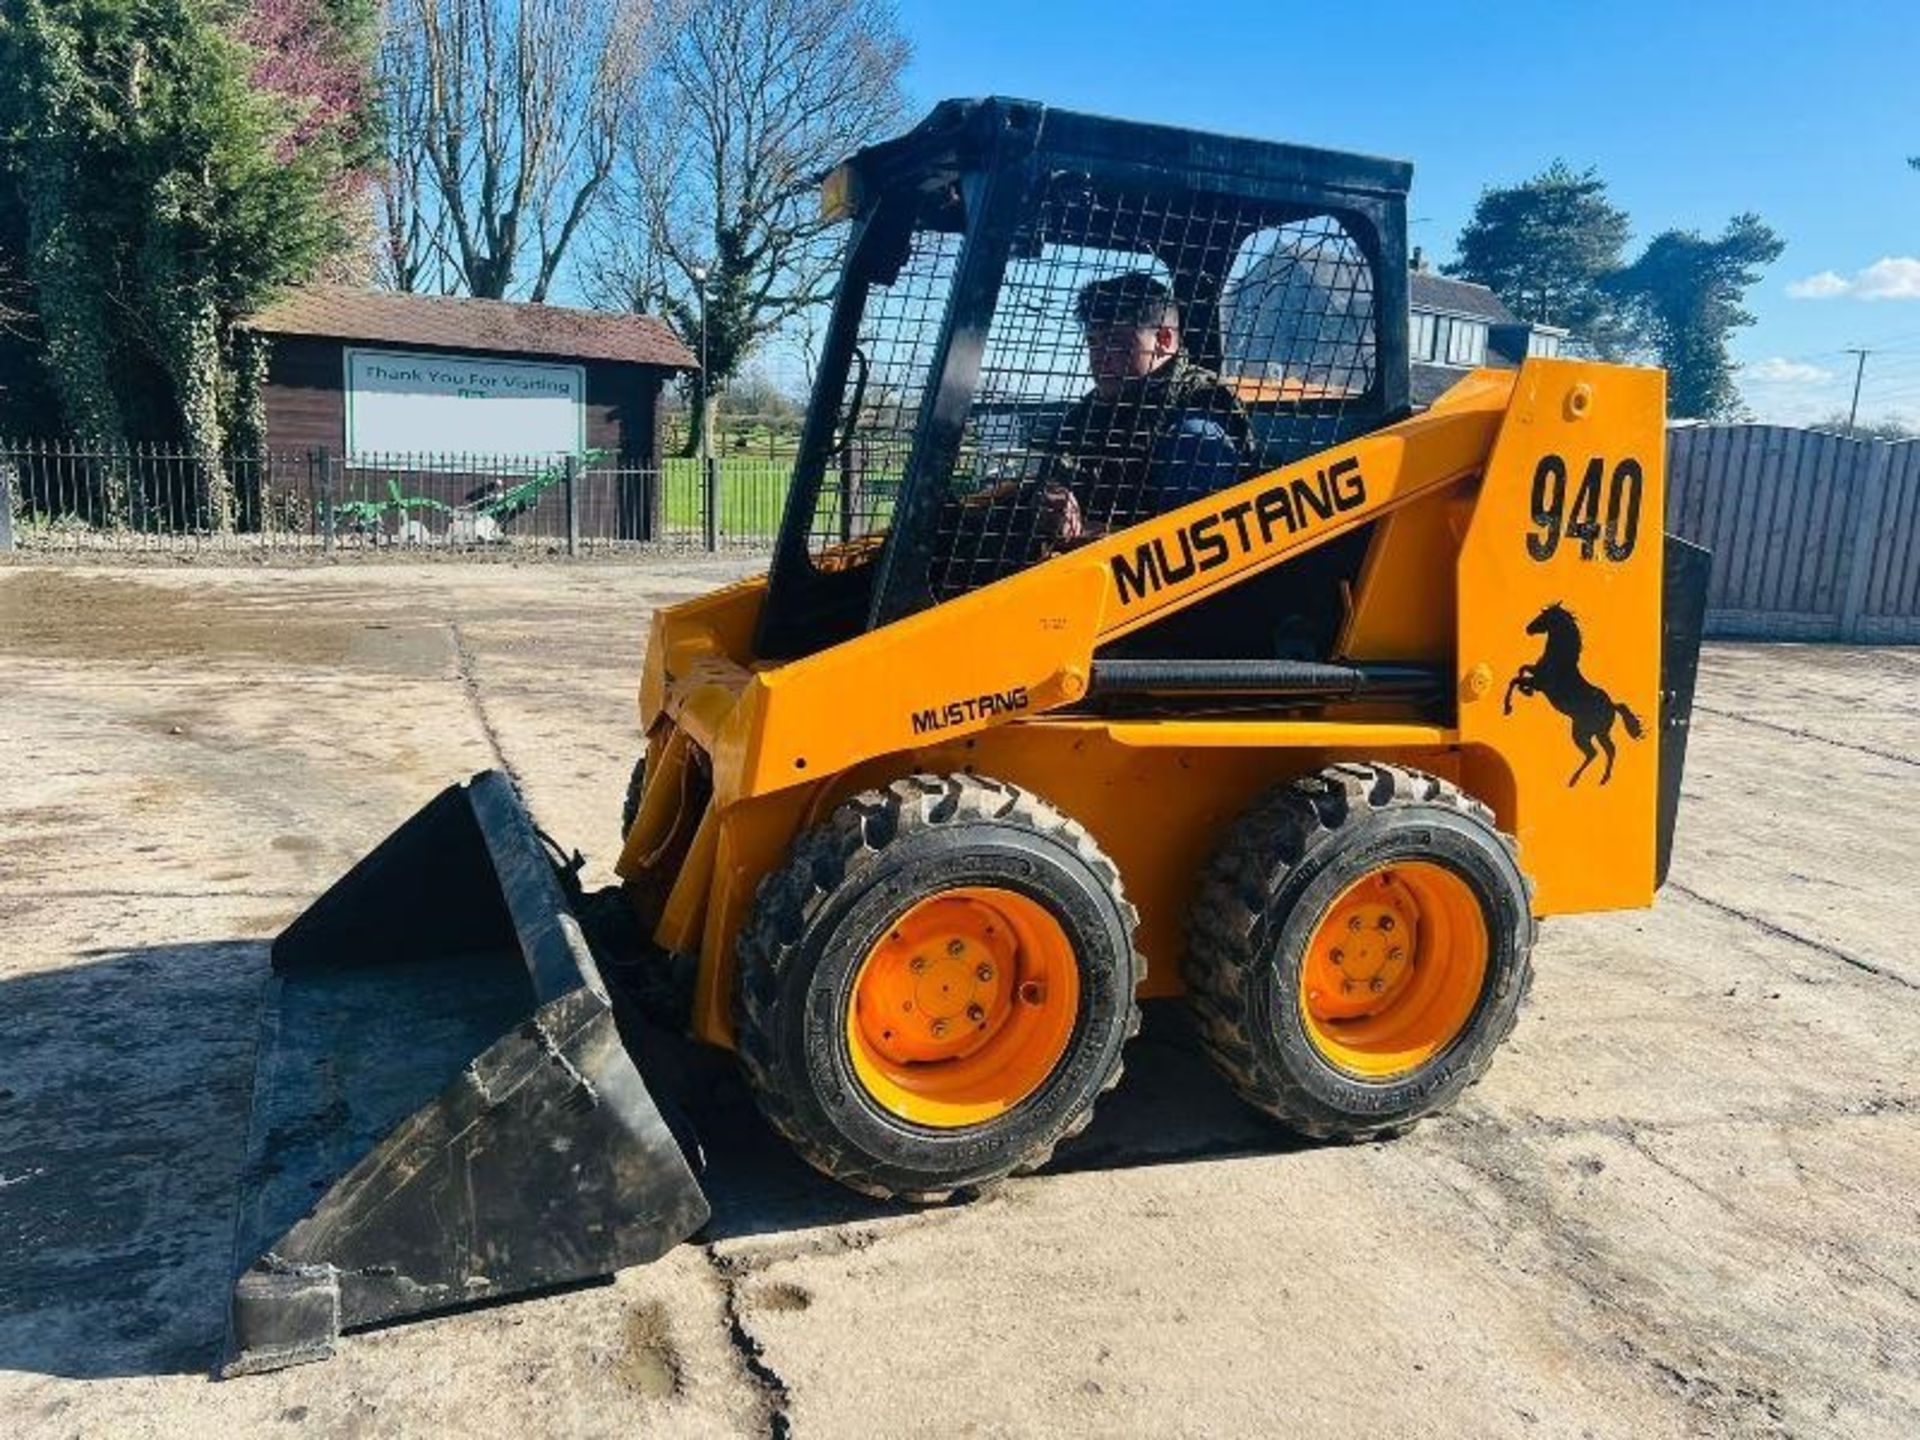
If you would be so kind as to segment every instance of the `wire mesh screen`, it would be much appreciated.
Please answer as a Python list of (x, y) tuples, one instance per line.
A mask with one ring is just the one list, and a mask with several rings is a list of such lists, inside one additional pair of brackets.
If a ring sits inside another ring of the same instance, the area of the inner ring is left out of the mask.
[(1054, 180), (1013, 251), (989, 331), (978, 385), (932, 548), (931, 589), (941, 600), (992, 581), (1068, 546), (1130, 525), (1346, 438), (1375, 381), (1376, 342), (1373, 270), (1353, 238), (1332, 215), (1280, 215), (1251, 202), (1191, 194), (1168, 196), (1101, 191), (1072, 176)]
[[(1333, 401), (1334, 409), (1371, 389), (1374, 367), (1374, 298), (1372, 270), (1350, 236), (1329, 216), (1259, 229), (1239, 243), (1221, 295), (1222, 369), (1242, 400), (1252, 406), (1275, 402)], [(1307, 430), (1301, 439), (1335, 440), (1334, 412), (1311, 411), (1321, 428)]]
[(874, 281), (869, 291), (840, 410), (840, 429), (820, 487), (810, 534), (815, 553), (868, 535), (889, 525), (911, 449), (922, 400), (933, 379), (931, 369), (963, 240), (958, 234), (927, 230), (914, 234), (907, 258), (892, 281)]

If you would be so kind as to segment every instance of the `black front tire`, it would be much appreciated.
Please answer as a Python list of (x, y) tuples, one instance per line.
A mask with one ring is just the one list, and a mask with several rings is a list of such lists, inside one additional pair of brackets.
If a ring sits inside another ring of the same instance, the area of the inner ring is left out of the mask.
[[(737, 1042), (745, 1074), (765, 1118), (818, 1170), (867, 1195), (932, 1203), (1044, 1165), (1059, 1140), (1086, 1127), (1096, 1098), (1120, 1079), (1122, 1046), (1139, 1028), (1135, 989), (1145, 966), (1135, 949), (1136, 913), (1123, 894), (1117, 870), (1078, 823), (1017, 787), (970, 774), (919, 775), (855, 797), (794, 842), (788, 861), (763, 881), (738, 945)], [(1065, 1051), (1035, 1091), (993, 1119), (956, 1128), (937, 1128), (906, 1121), (871, 1096), (855, 1074), (846, 1029), (854, 982), (864, 957), (910, 906), (950, 890), (981, 886), (1014, 889), (1047, 909), (1069, 937), (1079, 981), (1079, 1004)]]

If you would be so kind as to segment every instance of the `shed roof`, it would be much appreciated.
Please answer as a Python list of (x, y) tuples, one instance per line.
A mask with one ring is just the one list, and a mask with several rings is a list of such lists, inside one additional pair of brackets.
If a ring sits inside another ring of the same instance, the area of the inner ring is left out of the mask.
[(316, 285), (303, 288), (254, 315), (248, 324), (262, 334), (301, 336), (469, 351), (641, 364), (683, 370), (698, 369), (696, 357), (668, 326), (652, 316), (583, 310), (540, 304), (389, 292), (341, 286)]

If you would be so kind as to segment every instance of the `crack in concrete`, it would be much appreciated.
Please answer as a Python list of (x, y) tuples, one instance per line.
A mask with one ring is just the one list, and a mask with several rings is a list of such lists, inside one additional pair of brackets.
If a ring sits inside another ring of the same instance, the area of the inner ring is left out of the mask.
[(791, 1407), (793, 1395), (786, 1381), (767, 1360), (764, 1344), (750, 1332), (741, 1302), (740, 1285), (757, 1268), (750, 1262), (720, 1254), (714, 1244), (708, 1244), (700, 1248), (723, 1286), (723, 1307), (729, 1339), (759, 1395), (770, 1440), (790, 1440), (792, 1433)]
[(1913, 990), (1920, 990), (1920, 984), (1884, 967), (1832, 945), (1808, 937), (1766, 919), (1756, 914), (1708, 897), (1671, 878), (1665, 887), (1718, 912), (1749, 924), (1774, 937), (1787, 940), (1869, 974)]
[(1796, 738), (1808, 740), (1920, 768), (1920, 758), (1855, 742), (1841, 740), (1802, 728), (1789, 726), (1756, 718), (1750, 715), (1722, 710), (1700, 704), (1696, 701), (1693, 708), (1696, 712), (1753, 726)]
[(468, 645), (458, 622), (448, 620), (447, 627), (453, 648), (456, 672), (469, 706), (494, 758), (496, 766), (507, 775), (516, 793), (524, 794), (520, 775), (505, 754), (500, 736), (485, 708), (480, 691), (474, 653)]
[(1645, 1134), (1637, 1128), (1629, 1126), (1625, 1129), (1624, 1143), (1636, 1154), (1649, 1164), (1692, 1190), (1731, 1217), (1744, 1221), (1749, 1219), (1734, 1202), (1695, 1177), (1683, 1171), (1658, 1154), (1648, 1142)]
[(1006, 1191), (1004, 1185), (972, 1202), (908, 1210), (870, 1223), (848, 1222), (795, 1238), (721, 1238), (734, 1249), (722, 1262), (743, 1276), (796, 1260), (823, 1257), (834, 1257), (866, 1250), (897, 1233), (921, 1233), (931, 1226), (954, 1223), (991, 1205)]
[[(804, 1258), (860, 1253), (883, 1241), (896, 1226), (883, 1223), (875, 1225), (842, 1225), (801, 1237), (724, 1255), (715, 1241), (700, 1247), (722, 1289), (723, 1312), (730, 1340), (761, 1400), (770, 1440), (790, 1440), (792, 1433), (792, 1388), (767, 1359), (764, 1344), (751, 1332), (742, 1298), (742, 1284), (773, 1266)], [(918, 1229), (927, 1225), (950, 1223), (989, 1199), (967, 1206), (915, 1211), (898, 1219)]]

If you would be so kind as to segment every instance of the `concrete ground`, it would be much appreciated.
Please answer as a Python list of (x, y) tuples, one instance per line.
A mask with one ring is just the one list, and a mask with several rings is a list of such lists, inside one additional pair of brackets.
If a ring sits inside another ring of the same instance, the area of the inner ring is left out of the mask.
[(716, 568), (684, 560), (659, 565), (0, 571), (0, 1411), (7, 1434), (983, 1434), (1913, 1435), (1920, 1432), (1920, 837), (1920, 651), (1712, 645), (1706, 656), (1674, 878), (1653, 912), (1560, 920), (1545, 929), (1530, 1009), (1486, 1081), (1452, 1113), (1389, 1145), (1306, 1148), (1248, 1118), (1170, 1037), (1146, 1035), (1108, 1112), (1061, 1167), (972, 1205), (911, 1214), (854, 1200), (770, 1149), (737, 1156), (710, 1235), (612, 1284), (350, 1338), (330, 1363), (214, 1384), (266, 938), (441, 783), (505, 758), (547, 829), (607, 856), (634, 739), (631, 697), (648, 607), (712, 584)]

